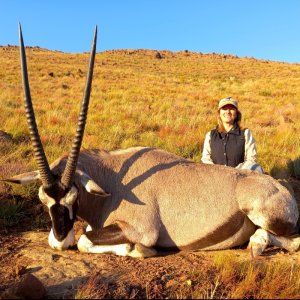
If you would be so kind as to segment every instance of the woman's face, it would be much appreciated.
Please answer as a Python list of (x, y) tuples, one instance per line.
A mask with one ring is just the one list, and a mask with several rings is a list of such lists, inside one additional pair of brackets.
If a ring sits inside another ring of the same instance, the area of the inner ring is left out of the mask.
[(237, 109), (232, 105), (229, 104), (222, 107), (219, 112), (220, 117), (223, 123), (231, 124), (231, 126), (234, 122), (237, 116)]

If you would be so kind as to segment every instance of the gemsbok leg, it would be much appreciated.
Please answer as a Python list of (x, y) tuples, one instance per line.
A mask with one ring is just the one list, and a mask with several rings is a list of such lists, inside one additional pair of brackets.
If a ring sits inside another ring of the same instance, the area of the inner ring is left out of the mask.
[[(266, 248), (269, 245), (277, 246), (291, 252), (297, 251), (300, 247), (300, 236), (294, 237), (297, 231), (296, 226), (299, 215), (298, 208), (296, 202), (292, 201), (293, 195), (277, 181), (273, 181), (272, 184), (264, 180), (265, 175), (259, 176), (250, 176), (240, 180), (237, 186), (237, 197), (240, 208), (245, 212), (248, 217), (259, 229), (251, 236), (249, 246), (253, 257), (260, 255)], [(256, 187), (252, 191), (249, 190), (249, 186)]]
[(112, 224), (103, 228), (97, 229), (92, 229), (88, 226), (86, 233), (81, 236), (77, 244), (78, 249), (82, 252), (91, 253), (113, 253), (120, 256), (143, 257), (143, 258), (148, 257), (155, 256), (157, 253), (155, 249), (145, 246), (139, 243), (132, 243), (125, 235), (120, 227), (116, 224)]
[(300, 243), (300, 237), (290, 238), (285, 237), (281, 236), (277, 236), (261, 228), (256, 231), (254, 235), (251, 236), (248, 248), (250, 248), (252, 257), (258, 256), (259, 255), (265, 250), (268, 245), (276, 246), (284, 249), (292, 253), (297, 251), (298, 249), (299, 251)]

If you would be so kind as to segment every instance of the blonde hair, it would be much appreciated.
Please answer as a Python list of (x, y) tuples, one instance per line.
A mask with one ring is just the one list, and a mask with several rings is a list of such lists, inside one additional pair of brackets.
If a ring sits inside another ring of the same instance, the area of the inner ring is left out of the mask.
[[(220, 132), (226, 132), (225, 128), (224, 127), (223, 123), (220, 117), (219, 112), (221, 110), (218, 110), (217, 126), (217, 130)], [(237, 111), (237, 115), (235, 121), (234, 119), (234, 124), (237, 124), (240, 129), (243, 129), (242, 124), (241, 126), (242, 115), (240, 111), (238, 109)]]

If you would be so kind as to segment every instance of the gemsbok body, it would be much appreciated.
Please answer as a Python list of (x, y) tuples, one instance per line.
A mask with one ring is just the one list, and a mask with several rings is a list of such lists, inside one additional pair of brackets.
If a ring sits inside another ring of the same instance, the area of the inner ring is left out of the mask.
[(274, 245), (293, 252), (300, 248), (300, 237), (295, 234), (299, 213), (296, 202), (292, 194), (276, 180), (269, 176), (246, 170), (239, 170), (229, 167), (196, 163), (159, 149), (144, 147), (137, 147), (118, 151), (90, 150), (80, 151), (87, 115), (96, 49), (97, 27), (95, 32), (85, 90), (75, 137), (70, 155), (62, 156), (49, 166), (39, 136), (31, 100), (27, 71), (25, 51), (20, 27), (20, 39), (21, 59), (26, 113), (35, 155), (39, 170), (15, 176), (5, 181), (24, 184), (39, 180), (43, 183), (39, 189), (39, 198), (48, 207), (52, 222), (52, 228), (48, 238), (51, 248), (63, 250), (76, 244), (73, 225), (77, 215), (89, 224), (89, 228), (79, 239), (77, 244), (79, 251), (91, 253), (114, 253), (118, 255), (137, 257), (147, 257), (155, 255), (157, 249), (196, 250), (209, 250), (226, 249), (244, 244), (250, 240), (249, 245), (253, 256), (260, 255), (268, 245)]

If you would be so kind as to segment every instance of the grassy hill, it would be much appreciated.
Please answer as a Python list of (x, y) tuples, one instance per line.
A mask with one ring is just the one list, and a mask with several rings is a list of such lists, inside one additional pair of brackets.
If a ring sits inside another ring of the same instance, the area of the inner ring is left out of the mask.
[[(300, 143), (300, 65), (245, 58), (221, 54), (204, 54), (185, 51), (181, 52), (138, 50), (121, 50), (97, 53), (89, 113), (83, 144), (84, 148), (104, 148), (109, 150), (139, 145), (158, 147), (196, 161), (200, 161), (205, 133), (216, 125), (218, 100), (230, 95), (238, 99), (243, 116), (243, 126), (250, 128), (257, 142), (259, 162), (271, 175), (293, 181), (297, 200), (300, 206), (300, 181), (292, 179), (293, 172), (286, 166), (289, 160), (297, 162), (299, 171)], [(107, 256), (109, 264), (118, 271), (122, 262), (126, 267), (126, 280), (128, 280), (128, 266), (131, 261), (133, 278), (141, 277), (131, 297), (145, 295), (149, 298), (161, 298), (163, 294), (170, 298), (299, 298), (299, 253), (288, 255), (283, 253), (251, 261), (247, 251), (242, 250), (233, 254), (228, 250), (215, 253), (207, 252), (206, 257), (202, 252), (198, 266), (196, 257), (189, 258), (184, 265), (177, 255), (164, 264), (159, 258), (150, 273), (148, 263), (152, 265), (153, 260), (132, 261), (121, 258)], [(26, 49), (32, 98), (41, 137), (49, 162), (69, 151), (76, 128), (79, 108), (85, 83), (89, 54), (69, 54), (35, 47)], [(11, 140), (5, 141), (0, 138), (0, 179), (36, 168), (24, 111), (18, 47), (0, 47), (0, 130), (11, 135)], [(7, 274), (15, 274), (16, 261), (12, 249), (23, 249), (18, 240), (18, 247), (12, 246), (6, 241), (15, 241), (11, 236), (5, 237), (6, 229), (12, 230), (16, 227), (29, 230), (50, 227), (50, 219), (37, 200), (36, 185), (22, 186), (0, 184), (0, 235), (6, 242), (1, 241), (0, 268)], [(107, 279), (101, 279), (98, 272), (79, 290), (77, 297), (92, 298), (104, 296), (100, 293), (108, 291), (107, 286), (128, 287), (128, 282), (116, 281), (113, 286)], [(136, 263), (140, 273), (136, 277)], [(244, 262), (239, 258), (247, 256)]]
[[(259, 161), (266, 171), (271, 173), (280, 173), (289, 176), (286, 166), (289, 159), (294, 160), (300, 156), (300, 65), (237, 57), (232, 55), (195, 53), (187, 51), (180, 52), (139, 50), (115, 50), (98, 53), (96, 59), (89, 115), (83, 144), (84, 148), (104, 148), (108, 150), (139, 145), (159, 147), (199, 162), (205, 133), (216, 125), (216, 109), (218, 101), (222, 98), (230, 95), (240, 100), (240, 108), (243, 114), (243, 125), (251, 129), (257, 142)], [(26, 48), (31, 94), (41, 137), (50, 163), (63, 153), (69, 151), (76, 124), (85, 81), (89, 54), (70, 54), (33, 47)], [(1, 120), (0, 129), (12, 135), (13, 143), (1, 143), (0, 177), (35, 168), (23, 105), (23, 99), (18, 46), (0, 47), (0, 110)]]

